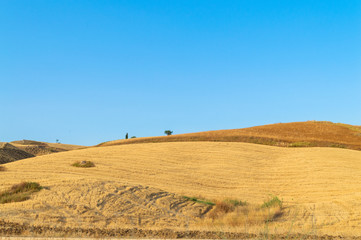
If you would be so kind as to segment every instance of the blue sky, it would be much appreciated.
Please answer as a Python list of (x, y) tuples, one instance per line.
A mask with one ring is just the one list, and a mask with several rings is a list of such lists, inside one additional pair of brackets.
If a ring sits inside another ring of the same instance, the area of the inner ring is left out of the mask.
[(0, 98), (1, 104), (0, 141), (9, 141), (25, 139), (53, 142), (57, 139), (64, 143), (91, 145), (105, 141), (123, 138), (126, 133), (139, 137), (163, 135), (164, 130), (170, 129), (177, 133), (239, 128), (273, 123), (312, 120), (324, 120), (361, 125), (361, 0), (280, 1), (256, 0), (221, 1), (209, 0), (150, 0), (106, 1), (34, 0), (30, 1), (2, 0), (0, 4)]

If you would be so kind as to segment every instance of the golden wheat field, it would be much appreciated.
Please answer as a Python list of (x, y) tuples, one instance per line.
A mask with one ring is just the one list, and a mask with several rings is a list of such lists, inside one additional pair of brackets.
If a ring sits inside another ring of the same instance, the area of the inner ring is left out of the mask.
[[(0, 172), (0, 191), (22, 181), (37, 181), (45, 188), (24, 202), (0, 204), (0, 219), (5, 219), (12, 222), (27, 223), (35, 225), (93, 227), (108, 228), (123, 227), (163, 228), (258, 232), (265, 228), (265, 224), (247, 224), (239, 225), (229, 224), (235, 219), (217, 223), (207, 218), (207, 213), (211, 210), (209, 205), (185, 200), (182, 196), (194, 197), (215, 202), (227, 199), (240, 200), (256, 205), (261, 204), (272, 196), (277, 196), (284, 201), (282, 213), (276, 220), (267, 224), (267, 231), (279, 233), (292, 232), (339, 235), (361, 235), (361, 151), (332, 148), (283, 148), (245, 143), (217, 142), (169, 142), (97, 147), (36, 157), (5, 164), (6, 171)], [(70, 165), (77, 161), (91, 161), (96, 165), (92, 168), (77, 168)], [(228, 218), (237, 218), (236, 214)]]

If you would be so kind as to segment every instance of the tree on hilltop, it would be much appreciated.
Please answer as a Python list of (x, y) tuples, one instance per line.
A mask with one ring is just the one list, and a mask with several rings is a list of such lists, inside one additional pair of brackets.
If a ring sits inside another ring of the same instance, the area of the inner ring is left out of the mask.
[(172, 135), (173, 131), (169, 130), (165, 130), (164, 133), (169, 136), (170, 135)]

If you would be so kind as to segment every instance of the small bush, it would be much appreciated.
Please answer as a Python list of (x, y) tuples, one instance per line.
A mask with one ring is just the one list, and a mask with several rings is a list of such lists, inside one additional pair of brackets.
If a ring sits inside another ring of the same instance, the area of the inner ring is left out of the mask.
[(273, 197), (267, 201), (262, 204), (261, 207), (262, 208), (267, 208), (271, 207), (278, 206), (281, 208), (282, 208), (282, 200), (281, 200), (276, 196)]
[(74, 163), (71, 165), (75, 167), (79, 167), (86, 168), (95, 167), (95, 164), (93, 162), (89, 161), (83, 161), (79, 162), (79, 161)]
[(14, 185), (8, 190), (4, 191), (0, 193), (0, 204), (3, 204), (13, 202), (19, 202), (24, 201), (29, 199), (32, 193), (40, 191), (42, 188), (39, 183), (33, 182), (22, 182), (22, 183)]
[(4, 166), (0, 166), (0, 173), (2, 171), (6, 171), (6, 168)]

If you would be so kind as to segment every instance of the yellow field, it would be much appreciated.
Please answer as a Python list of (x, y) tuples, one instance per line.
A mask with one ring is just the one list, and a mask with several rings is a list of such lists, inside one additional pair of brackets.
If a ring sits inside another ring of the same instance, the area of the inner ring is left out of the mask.
[[(22, 181), (35, 181), (48, 188), (39, 192), (30, 200), (20, 203), (12, 203), (0, 205), (0, 219), (5, 218), (10, 221), (52, 225), (88, 226), (109, 227), (129, 226), (189, 228), (201, 229), (205, 226), (199, 223), (198, 213), (208, 211), (204, 205), (181, 201), (179, 196), (199, 196), (209, 200), (236, 199), (256, 204), (261, 203), (271, 195), (275, 195), (284, 200), (285, 212), (279, 220), (270, 224), (271, 231), (287, 231), (292, 226), (292, 231), (307, 233), (317, 230), (317, 234), (336, 234), (361, 235), (361, 151), (332, 148), (283, 148), (245, 143), (209, 142), (174, 142), (172, 143), (153, 143), (90, 148), (81, 150), (57, 153), (5, 164), (7, 171), (0, 173), (0, 191)], [(93, 161), (97, 167), (87, 169), (77, 168), (70, 166), (74, 161)], [(265, 226), (259, 226), (246, 231), (259, 231)], [(244, 227), (238, 227), (235, 231), (244, 231)], [(224, 225), (222, 229), (229, 230)]]

